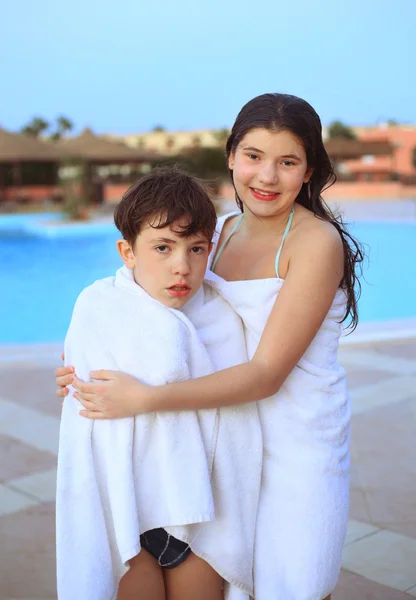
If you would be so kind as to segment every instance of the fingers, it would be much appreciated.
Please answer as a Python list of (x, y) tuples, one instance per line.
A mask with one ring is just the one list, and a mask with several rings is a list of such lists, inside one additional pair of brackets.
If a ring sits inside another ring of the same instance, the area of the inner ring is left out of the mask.
[(91, 371), (89, 376), (93, 379), (100, 380), (108, 380), (113, 379), (113, 374), (114, 372), (109, 370), (105, 370), (101, 369), (102, 370)]
[(98, 383), (92, 382), (84, 382), (78, 379), (76, 375), (73, 376), (72, 385), (82, 396), (91, 395), (95, 397), (103, 395), (106, 389), (106, 386)]
[(73, 375), (66, 375), (62, 376), (56, 377), (56, 384), (60, 387), (65, 387), (71, 385), (73, 382)]
[(61, 358), (63, 362), (65, 360), (65, 356), (63, 351), (61, 354)]
[(100, 386), (92, 382), (84, 382), (80, 380), (74, 375), (72, 383), (74, 388), (83, 395), (86, 394), (94, 394), (94, 395), (98, 394), (102, 391)]
[(107, 418), (102, 413), (94, 411), (83, 410), (78, 413), (82, 416), (89, 419), (98, 420)]
[(63, 366), (65, 367), (60, 367), (55, 370), (55, 376), (58, 377), (59, 377), (72, 374), (73, 376), (74, 372), (74, 368), (70, 366)]
[(99, 410), (98, 411), (97, 405), (92, 402), (93, 401), (87, 400), (79, 399), (80, 404), (81, 403), (85, 410), (90, 411), (88, 412), (93, 412), (97, 413), (98, 412), (103, 412)]
[(85, 406), (86, 403), (90, 403), (93, 407), (94, 406), (94, 402), (97, 398), (95, 394), (88, 394), (86, 393), (80, 394), (76, 391), (73, 395), (74, 399), (75, 398)]
[(56, 395), (61, 398), (65, 398), (68, 395), (69, 391), (66, 387), (61, 387), (56, 390)]

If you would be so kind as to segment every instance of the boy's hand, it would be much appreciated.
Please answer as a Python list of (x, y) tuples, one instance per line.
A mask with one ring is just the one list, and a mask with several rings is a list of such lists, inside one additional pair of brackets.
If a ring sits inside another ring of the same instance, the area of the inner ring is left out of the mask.
[[(58, 387), (56, 393), (58, 397), (64, 398), (68, 395), (69, 391), (67, 386), (73, 383), (74, 368), (69, 366), (63, 366), (65, 367), (60, 367), (55, 370), (56, 383)], [(64, 361), (64, 355), (62, 352), (61, 357)]]
[(123, 372), (107, 370), (91, 371), (90, 377), (97, 381), (84, 383), (74, 375), (73, 387), (78, 391), (72, 395), (83, 405), (85, 410), (80, 411), (80, 415), (90, 419), (109, 419), (130, 417), (139, 414), (150, 412), (149, 408), (148, 393), (150, 387), (142, 383), (134, 377)]

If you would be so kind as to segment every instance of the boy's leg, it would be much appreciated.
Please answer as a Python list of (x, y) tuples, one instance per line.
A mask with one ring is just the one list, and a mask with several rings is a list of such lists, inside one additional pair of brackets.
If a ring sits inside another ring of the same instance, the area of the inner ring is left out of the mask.
[(162, 570), (157, 561), (149, 552), (142, 548), (139, 554), (129, 561), (130, 569), (121, 579), (118, 591), (117, 600), (166, 600), (164, 579)]
[(163, 568), (163, 574), (165, 582), (166, 596), (166, 600), (223, 600), (224, 595), (223, 590), (223, 580), (219, 574), (204, 560), (191, 553), (184, 562), (178, 566), (171, 569)]

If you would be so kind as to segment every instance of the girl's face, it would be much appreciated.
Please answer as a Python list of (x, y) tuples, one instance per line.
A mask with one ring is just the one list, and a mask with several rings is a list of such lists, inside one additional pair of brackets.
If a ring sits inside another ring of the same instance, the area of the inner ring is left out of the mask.
[(305, 150), (300, 140), (289, 131), (270, 131), (264, 128), (255, 128), (248, 132), (240, 142), (235, 152), (230, 155), (229, 162), (229, 168), (233, 170), (234, 185), (241, 200), (246, 208), (255, 215), (261, 217), (268, 217), (288, 212), (293, 206), (303, 183), (308, 182), (314, 170), (308, 167)]

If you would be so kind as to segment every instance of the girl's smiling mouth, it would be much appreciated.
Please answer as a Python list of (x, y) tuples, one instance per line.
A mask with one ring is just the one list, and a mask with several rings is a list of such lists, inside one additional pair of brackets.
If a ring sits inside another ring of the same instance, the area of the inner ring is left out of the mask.
[(265, 201), (271, 201), (276, 199), (280, 194), (279, 192), (274, 192), (251, 187), (249, 188), (253, 196), (257, 199)]

